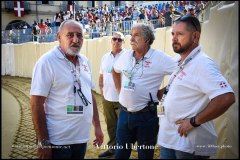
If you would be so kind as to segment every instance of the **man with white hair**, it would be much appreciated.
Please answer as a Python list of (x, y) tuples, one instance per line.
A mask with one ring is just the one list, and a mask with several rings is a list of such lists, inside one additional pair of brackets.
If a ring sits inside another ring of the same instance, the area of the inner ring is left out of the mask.
[(130, 156), (135, 142), (137, 142), (138, 158), (143, 159), (152, 159), (154, 154), (155, 145), (157, 140), (158, 124), (157, 110), (158, 98), (160, 95), (159, 89), (164, 76), (171, 74), (173, 70), (177, 67), (177, 63), (170, 57), (164, 53), (151, 48), (151, 46), (155, 38), (153, 28), (146, 24), (139, 23), (133, 26), (131, 30), (131, 37), (130, 41), (132, 49), (125, 52), (118, 59), (114, 64), (113, 77), (116, 88), (119, 95), (119, 101), (121, 105), (121, 110), (119, 116), (117, 127), (117, 133), (116, 138), (117, 144), (116, 149), (115, 158), (120, 159), (128, 159)]

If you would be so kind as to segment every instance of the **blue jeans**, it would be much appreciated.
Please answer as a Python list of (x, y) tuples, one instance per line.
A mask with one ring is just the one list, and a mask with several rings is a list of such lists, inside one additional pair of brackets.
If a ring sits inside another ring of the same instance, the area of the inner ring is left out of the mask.
[(87, 143), (84, 143), (80, 144), (64, 145), (52, 145), (52, 159), (84, 159), (85, 153), (86, 153)]
[(208, 156), (204, 156), (194, 155), (194, 153), (191, 154), (191, 153), (184, 152), (172, 149), (166, 148), (161, 146), (160, 149), (160, 159), (207, 159), (210, 157)]
[[(156, 144), (158, 129), (158, 121), (157, 112), (155, 109), (154, 111), (142, 112), (135, 113), (135, 114), (127, 112), (121, 109), (119, 116), (117, 127), (117, 131), (116, 140), (117, 145), (115, 149), (115, 158), (118, 159), (129, 159), (131, 152), (132, 149), (137, 149), (138, 151), (138, 158), (141, 159), (152, 159), (154, 154), (154, 149)], [(137, 148), (134, 147), (134, 144), (137, 140)]]

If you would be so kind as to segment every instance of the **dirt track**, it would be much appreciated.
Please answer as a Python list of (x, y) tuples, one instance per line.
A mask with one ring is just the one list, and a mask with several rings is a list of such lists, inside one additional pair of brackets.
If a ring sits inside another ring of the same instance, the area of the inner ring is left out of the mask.
[[(11, 153), (10, 153), (9, 157), (13, 159), (33, 159), (37, 158), (36, 154), (35, 143), (35, 130), (34, 132), (32, 121), (31, 114), (29, 106), (29, 101), (30, 95), (29, 95), (31, 80), (30, 78), (15, 77), (7, 76), (2, 76), (2, 88), (6, 89), (9, 92), (16, 98), (19, 103), (20, 107), (20, 119), (17, 131), (14, 137), (14, 141), (12, 145)], [(88, 159), (94, 158), (98, 158), (98, 154), (99, 154), (105, 150), (101, 147), (102, 148), (97, 148), (93, 146), (94, 132), (93, 134), (94, 129), (92, 128), (91, 134), (91, 138), (88, 144), (87, 151), (85, 158)], [(100, 119), (101, 124), (103, 132), (104, 132), (104, 144), (106, 144), (108, 140), (108, 137), (105, 122), (104, 120), (102, 107), (101, 102), (101, 96), (98, 95), (100, 94), (95, 94), (96, 100), (97, 102)], [(133, 159), (137, 158), (137, 151), (133, 149), (131, 157)], [(154, 158), (157, 159), (159, 158), (159, 149), (156, 149), (155, 152)]]

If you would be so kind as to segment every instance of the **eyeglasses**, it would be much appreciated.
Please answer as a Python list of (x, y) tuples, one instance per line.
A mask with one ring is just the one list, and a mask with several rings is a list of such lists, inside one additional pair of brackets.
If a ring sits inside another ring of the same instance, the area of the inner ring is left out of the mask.
[(114, 41), (122, 42), (124, 40), (120, 38), (115, 38), (115, 37), (111, 39)]
[(201, 32), (200, 31), (200, 27), (196, 27), (201, 25), (199, 24), (198, 26), (197, 23), (198, 19), (196, 17), (188, 16), (183, 16), (179, 18), (174, 22), (188, 22), (189, 24), (189, 21), (196, 30), (197, 31)]

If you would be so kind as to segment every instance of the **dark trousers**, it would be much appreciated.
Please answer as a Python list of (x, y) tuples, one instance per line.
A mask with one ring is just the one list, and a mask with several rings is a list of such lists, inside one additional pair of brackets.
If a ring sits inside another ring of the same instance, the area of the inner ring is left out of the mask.
[[(129, 159), (131, 152), (132, 149), (137, 149), (138, 151), (138, 158), (141, 159), (153, 159), (154, 151), (157, 139), (158, 129), (159, 127), (158, 122), (159, 120), (157, 116), (157, 110), (135, 113), (131, 113), (127, 112), (122, 109), (121, 109), (118, 121), (117, 132), (117, 144), (115, 156), (116, 159)], [(137, 142), (137, 146), (135, 147), (133, 146), (135, 142)]]
[(64, 145), (52, 145), (52, 159), (84, 159), (86, 151), (87, 145), (87, 143), (84, 143), (80, 144)]

